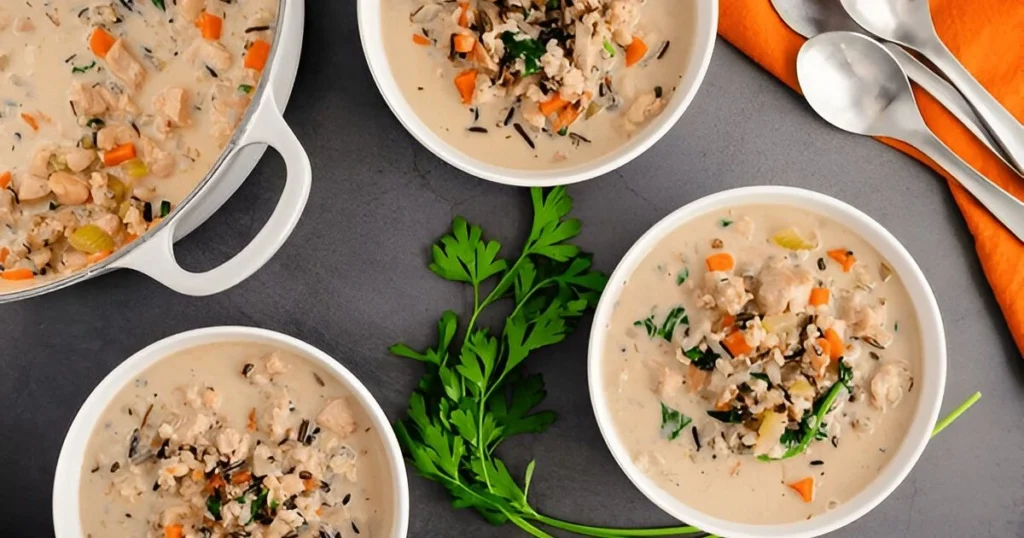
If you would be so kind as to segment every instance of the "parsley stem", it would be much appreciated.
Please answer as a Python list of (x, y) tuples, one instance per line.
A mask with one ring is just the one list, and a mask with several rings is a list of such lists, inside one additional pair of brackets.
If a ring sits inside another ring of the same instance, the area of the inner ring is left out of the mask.
[(522, 517), (511, 515), (508, 517), (512, 522), (531, 535), (538, 538), (553, 538), (551, 535), (532, 525)]
[(976, 403), (982, 396), (981, 392), (976, 392), (948, 415), (937, 423), (932, 433), (933, 437), (937, 435), (961, 416), (966, 411)]
[(630, 529), (623, 529), (595, 527), (568, 522), (556, 519), (540, 514), (525, 516), (555, 528), (583, 535), (603, 538), (624, 537), (642, 537), (673, 536), (695, 534), (704, 534), (700, 529), (690, 526), (683, 526), (656, 528)]

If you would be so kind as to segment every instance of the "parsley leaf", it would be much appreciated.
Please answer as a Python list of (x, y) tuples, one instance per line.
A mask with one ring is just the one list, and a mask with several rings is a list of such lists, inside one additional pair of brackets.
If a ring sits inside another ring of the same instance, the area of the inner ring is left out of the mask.
[(681, 285), (686, 282), (689, 277), (689, 272), (688, 268), (684, 267), (677, 275), (676, 282), (677, 285)]
[(716, 361), (720, 357), (709, 348), (702, 351), (699, 346), (684, 351), (684, 355), (688, 358), (695, 367), (705, 371), (710, 371), (714, 370)]
[(672, 337), (676, 328), (680, 324), (688, 324), (688, 318), (682, 306), (676, 306), (671, 309), (662, 323), (660, 327), (655, 323), (653, 314), (644, 319), (634, 322), (634, 326), (640, 327), (644, 327), (647, 333), (650, 338), (660, 337), (668, 342), (672, 342)]
[(505, 47), (505, 55), (503, 61), (507, 62), (511, 62), (518, 58), (522, 58), (524, 62), (523, 76), (528, 76), (540, 71), (540, 59), (546, 52), (545, 46), (538, 40), (521, 33), (522, 39), (518, 39), (516, 34), (510, 31), (504, 31), (501, 35), (501, 39)]
[(671, 441), (676, 439), (682, 430), (692, 422), (692, 419), (684, 414), (661, 403), (661, 430), (662, 436)]
[[(530, 189), (534, 215), (530, 233), (517, 259), (499, 259), (500, 243), (485, 240), (481, 229), (456, 216), (450, 231), (433, 246), (430, 270), (444, 279), (469, 284), (474, 290), (473, 310), (458, 340), (460, 319), (454, 312), (445, 311), (438, 323), (437, 343), (422, 352), (401, 343), (390, 347), (392, 354), (422, 362), (425, 371), (409, 400), (406, 416), (393, 426), (408, 461), (420, 475), (447, 488), (455, 508), (471, 508), (492, 524), (512, 523), (534, 536), (549, 537), (539, 524), (590, 536), (618, 536), (630, 531), (575, 524), (541, 514), (528, 503), (527, 496), (536, 466), (534, 460), (527, 465), (522, 488), (496, 452), (503, 441), (521, 434), (544, 432), (556, 419), (555, 412), (537, 409), (547, 395), (541, 375), (523, 373), (523, 363), (533, 352), (563, 341), (575, 328), (583, 314), (596, 306), (608, 278), (593, 269), (591, 257), (569, 242), (580, 233), (581, 223), (569, 217), (573, 202), (562, 186), (550, 190)], [(512, 303), (502, 326), (489, 329), (477, 325), (482, 312), (503, 299)], [(669, 332), (686, 320), (680, 307), (656, 331)], [(663, 529), (674, 534), (693, 534), (699, 531), (689, 526)], [(521, 53), (532, 53), (531, 43), (516, 42)], [(686, 417), (679, 414), (673, 430), (677, 436)], [(494, 280), (489, 294), (481, 287)]]

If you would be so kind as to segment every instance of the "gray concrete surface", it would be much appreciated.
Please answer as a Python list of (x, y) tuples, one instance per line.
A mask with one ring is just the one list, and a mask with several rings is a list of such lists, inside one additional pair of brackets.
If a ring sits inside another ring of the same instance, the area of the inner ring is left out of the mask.
[[(419, 345), (430, 341), (441, 310), (467, 306), (466, 290), (438, 280), (424, 268), (428, 246), (458, 213), (482, 225), (491, 237), (515, 243), (523, 237), (529, 221), (527, 192), (489, 184), (461, 174), (432, 156), (403, 131), (376, 91), (360, 52), (353, 2), (309, 2), (305, 60), (287, 117), (312, 157), (316, 179), (307, 212), (291, 240), (269, 264), (242, 285), (218, 296), (200, 299), (179, 296), (140, 275), (122, 271), (49, 296), (0, 308), (0, 456), (6, 480), (0, 491), (0, 536), (49, 536), (53, 472), (65, 430), (91, 389), (120, 361), (149, 343), (180, 331), (219, 324), (255, 325), (289, 333), (328, 351), (362, 378), (392, 418), (399, 416), (420, 370), (417, 365), (387, 356), (386, 346), (400, 340)], [(648, 227), (681, 204), (725, 188), (758, 184), (796, 185), (830, 194), (861, 208), (890, 229), (918, 260), (936, 292), (947, 328), (950, 363), (946, 410), (978, 388), (986, 395), (972, 411), (933, 442), (907, 481), (882, 505), (835, 537), (1024, 537), (1024, 369), (975, 258), (972, 241), (945, 185), (922, 165), (876, 142), (835, 131), (817, 119), (802, 101), (729, 46), (719, 42), (704, 86), (680, 124), (651, 151), (618, 172), (569, 189), (585, 227), (579, 243), (596, 254), (597, 266), (609, 272), (631, 243)], [(546, 405), (561, 415), (550, 432), (505, 446), (503, 454), (518, 475), (531, 457), (538, 461), (530, 498), (538, 509), (554, 516), (592, 524), (631, 526), (673, 523), (629, 484), (606, 450), (593, 418), (584, 381), (586, 325), (565, 343), (531, 358), (531, 367), (544, 373), (550, 393)], [(178, 248), (192, 268), (211, 267), (243, 245), (268, 215), (282, 183), (283, 166), (276, 156), (267, 160), (225, 208)], [(472, 512), (454, 510), (440, 487), (412, 476), (412, 537), (520, 536), (513, 527), (493, 528)]]

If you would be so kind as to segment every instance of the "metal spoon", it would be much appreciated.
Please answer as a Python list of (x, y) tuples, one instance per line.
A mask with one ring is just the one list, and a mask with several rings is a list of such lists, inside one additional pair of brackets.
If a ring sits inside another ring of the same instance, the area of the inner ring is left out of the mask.
[(895, 59), (883, 46), (867, 36), (850, 32), (830, 32), (810, 39), (801, 49), (797, 58), (797, 74), (802, 91), (813, 109), (826, 120), (840, 128), (857, 134), (891, 137), (905, 142), (917, 148), (946, 170), (1018, 238), (1024, 242), (1024, 204), (972, 168), (945, 145), (929, 130), (919, 112), (908, 80)]
[(1024, 127), (994, 98), (977, 81), (963, 66), (940, 40), (935, 30), (927, 0), (842, 0), (843, 6), (855, 21), (869, 31), (886, 40), (901, 44), (918, 51), (936, 66), (964, 96), (973, 107), (1016, 168), (1024, 172)]
[[(1006, 162), (1004, 153), (985, 128), (973, 109), (955, 88), (901, 47), (893, 43), (883, 44), (896, 59), (908, 77), (933, 96), (977, 137)], [(866, 33), (848, 14), (839, 0), (772, 0), (772, 5), (783, 20), (790, 28), (809, 39), (821, 33), (833, 31), (846, 31)]]

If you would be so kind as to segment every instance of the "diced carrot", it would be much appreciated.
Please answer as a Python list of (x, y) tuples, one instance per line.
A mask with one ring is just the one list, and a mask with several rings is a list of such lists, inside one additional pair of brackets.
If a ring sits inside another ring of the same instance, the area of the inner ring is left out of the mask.
[(0, 176), (0, 189), (7, 188), (11, 183), (13, 175), (11, 171), (4, 171)]
[(470, 10), (468, 2), (460, 2), (458, 5), (460, 9), (460, 13), (458, 21), (459, 26), (467, 28), (469, 27), (469, 18)]
[(832, 360), (835, 361), (842, 357), (845, 351), (845, 345), (842, 338), (840, 336), (837, 331), (832, 328), (825, 329), (824, 335), (830, 346), (829, 351), (829, 355)]
[(730, 253), (720, 252), (711, 255), (706, 258), (706, 264), (709, 271), (728, 271), (734, 268), (734, 260)]
[(842, 266), (843, 272), (849, 272), (857, 261), (852, 251), (845, 249), (834, 249), (827, 251), (828, 256), (837, 262)]
[(128, 244), (138, 239), (138, 235), (134, 234), (130, 234), (126, 235), (124, 240), (124, 244)]
[(732, 406), (730, 401), (725, 401), (714, 404), (714, 409), (718, 411), (728, 411)]
[(251, 408), (248, 415), (248, 420), (247, 427), (248, 431), (253, 432), (257, 430), (257, 425), (256, 412), (255, 408)]
[(10, 254), (10, 249), (6, 247), (2, 247), (1, 249), (0, 247), (0, 265), (2, 265)]
[(469, 35), (463, 34), (456, 34), (453, 39), (453, 45), (456, 52), (461, 53), (468, 53), (472, 51), (476, 42), (475, 38)]
[(255, 40), (247, 51), (245, 56), (244, 65), (246, 68), (261, 71), (264, 69), (269, 58), (271, 48), (271, 44), (264, 40)]
[(732, 315), (725, 315), (721, 320), (719, 329), (730, 328), (734, 325), (736, 321), (736, 317)]
[(467, 105), (472, 103), (476, 85), (477, 71), (472, 69), (468, 69), (458, 74), (454, 80), (455, 85), (461, 97), (462, 102)]
[(183, 534), (183, 526), (180, 524), (172, 524), (165, 527), (164, 532), (164, 538), (182, 538)]
[(747, 342), (742, 331), (732, 331), (723, 339), (723, 343), (727, 349), (734, 358), (743, 355), (750, 353), (753, 349)]
[(814, 485), (814, 481), (813, 477), (808, 477), (798, 481), (788, 484), (787, 485), (801, 496), (804, 502), (809, 503), (813, 501)]
[(413, 42), (419, 45), (428, 46), (432, 44), (432, 41), (424, 35), (417, 33), (413, 33), (412, 38)]
[(563, 99), (557, 94), (547, 100), (540, 103), (538, 107), (541, 113), (545, 116), (549, 116), (559, 111), (570, 103), (566, 100)]
[(231, 478), (231, 483), (235, 485), (243, 484), (250, 481), (252, 478), (252, 473), (247, 470), (234, 473)]
[(820, 306), (828, 304), (830, 297), (830, 290), (826, 288), (822, 288), (816, 287), (811, 290), (809, 301), (810, 305), (815, 306)]
[(226, 483), (220, 474), (215, 474), (209, 479), (204, 487), (203, 492), (207, 495), (219, 488), (226, 486)]
[(312, 491), (319, 487), (319, 480), (311, 477), (303, 480), (304, 488), (305, 486), (305, 491)]
[(204, 39), (211, 41), (216, 41), (220, 39), (222, 33), (223, 23), (223, 19), (216, 15), (203, 11), (200, 15), (196, 22), (196, 26), (200, 29), (201, 34)]
[(103, 153), (103, 163), (108, 167), (112, 167), (133, 159), (136, 158), (136, 149), (134, 144), (130, 142), (116, 147)]
[(39, 131), (39, 126), (38, 122), (35, 117), (30, 114), (25, 113), (21, 113), (20, 115), (22, 119), (33, 131)]
[(823, 356), (832, 357), (832, 343), (825, 338), (818, 338), (815, 343), (820, 347), (822, 352), (821, 355)]
[(648, 51), (648, 47), (644, 41), (638, 37), (634, 36), (632, 41), (626, 50), (626, 66), (629, 67), (641, 61), (646, 55)]
[(0, 278), (5, 280), (16, 281), (33, 279), (35, 275), (30, 269), (24, 268), (19, 268), (17, 269), (12, 269), (6, 270), (0, 273)]
[(316, 513), (318, 517), (322, 517), (323, 509), (322, 505), (321, 507), (316, 510), (315, 513)]
[(582, 110), (582, 106), (579, 104), (574, 104), (562, 109), (558, 114), (552, 125), (553, 130), (557, 133), (562, 134), (562, 130), (567, 128), (576, 121)]
[(117, 40), (102, 28), (99, 27), (95, 28), (90, 36), (90, 48), (96, 56), (104, 59), (112, 47), (113, 47)]
[(98, 252), (87, 256), (87, 263), (92, 264), (97, 263), (110, 256), (112, 251), (108, 250)]

